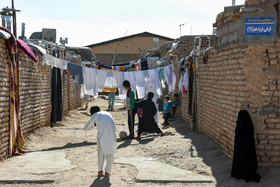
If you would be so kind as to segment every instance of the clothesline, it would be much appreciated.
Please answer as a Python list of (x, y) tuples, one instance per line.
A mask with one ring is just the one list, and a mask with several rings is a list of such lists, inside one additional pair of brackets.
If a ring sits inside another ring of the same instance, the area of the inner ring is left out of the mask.
[[(167, 66), (148, 70), (143, 70), (141, 67), (140, 59), (136, 62), (130, 62), (129, 64), (134, 66), (134, 71), (121, 71), (123, 66), (110, 66), (115, 68), (108, 69), (100, 67), (100, 63), (98, 64), (99, 66), (91, 68), (69, 62), (52, 56), (48, 54), (44, 54), (44, 64), (52, 67), (56, 67), (60, 69), (65, 70), (69, 69), (70, 73), (73, 77), (74, 83), (82, 85), (81, 96), (87, 95), (96, 96), (98, 95), (98, 92), (102, 92), (104, 88), (117, 88), (121, 99), (125, 99), (126, 95), (126, 90), (123, 88), (122, 83), (125, 79), (129, 81), (132, 89), (136, 90), (139, 99), (144, 98), (148, 92), (153, 91), (159, 96), (163, 95), (162, 90), (167, 83), (168, 88), (168, 92), (171, 93), (175, 90), (176, 82), (176, 76), (174, 72), (174, 64), (167, 64)], [(186, 89), (187, 84), (184, 82), (184, 89)], [(182, 90), (182, 87), (179, 89)]]

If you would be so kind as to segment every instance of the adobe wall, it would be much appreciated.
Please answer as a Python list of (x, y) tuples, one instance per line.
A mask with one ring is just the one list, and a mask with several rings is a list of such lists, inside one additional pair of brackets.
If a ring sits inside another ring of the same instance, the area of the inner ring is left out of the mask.
[[(20, 61), (20, 104), (21, 126), (23, 134), (25, 138), (34, 130), (41, 127), (50, 125), (51, 103), (51, 67), (47, 67), (47, 73), (44, 77), (42, 62), (42, 60), (40, 60), (36, 63), (32, 61), (29, 57), (18, 48), (18, 57)], [(0, 37), (0, 160), (4, 159), (8, 157), (9, 141), (9, 74), (8, 63), (9, 65), (6, 41)], [(81, 105), (80, 92), (80, 87), (73, 83), (73, 79), (71, 75), (65, 75), (65, 71), (62, 71), (63, 97), (64, 110), (63, 111), (64, 115), (66, 115), (68, 111), (76, 108)], [(39, 59), (38, 55), (36, 59)]]
[[(241, 109), (245, 109), (249, 111), (255, 128), (255, 139), (258, 157), (260, 166), (280, 165), (280, 110), (279, 106), (280, 98), (280, 66), (279, 62), (280, 52), (280, 40), (274, 43), (264, 43), (244, 45), (233, 44), (214, 51), (209, 55), (209, 59), (207, 64), (202, 63), (203, 55), (199, 59), (199, 67), (197, 81), (197, 85), (198, 91), (197, 95), (198, 99), (197, 111), (198, 121), (197, 127), (198, 131), (205, 134), (213, 140), (223, 151), (227, 155), (232, 158), (233, 156), (234, 133), (237, 117), (237, 112)], [(183, 95), (182, 104), (182, 111), (183, 119), (189, 122), (188, 107), (188, 95)]]

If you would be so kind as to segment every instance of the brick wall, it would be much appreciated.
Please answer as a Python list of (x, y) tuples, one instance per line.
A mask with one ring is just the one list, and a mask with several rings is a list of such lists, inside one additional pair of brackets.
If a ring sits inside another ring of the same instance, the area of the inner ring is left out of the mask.
[(9, 78), (8, 61), (8, 53), (5, 51), (7, 50), (6, 46), (6, 42), (4, 39), (0, 38), (0, 159), (7, 156), (8, 155), (9, 137), (9, 81), (8, 76)]
[(41, 126), (47, 125), (50, 119), (50, 115), (49, 111), (51, 110), (50, 103), (50, 92), (51, 94), (50, 85), (50, 70), (44, 78), (44, 73), (41, 73), (42, 67), (41, 68), (42, 60), (35, 63), (26, 55), (19, 49), (20, 71), (20, 103), (21, 101), (20, 107), (21, 123), (23, 134), (29, 133), (30, 132)]
[[(237, 113), (240, 109), (244, 109), (248, 110), (252, 118), (255, 130), (255, 139), (258, 157), (260, 166), (280, 165), (280, 112), (279, 108), (280, 96), (280, 66), (279, 62), (280, 52), (280, 40), (274, 43), (265, 43), (244, 45), (233, 44), (211, 52), (207, 65), (202, 63), (203, 56), (199, 57), (199, 67), (197, 81), (197, 116), (198, 120), (197, 127), (198, 131), (204, 133), (214, 141), (223, 151), (227, 155), (232, 158), (233, 154), (234, 137), (234, 133), (237, 117)], [(183, 119), (189, 122), (188, 107), (188, 95), (182, 95), (182, 113)]]
[[(155, 43), (153, 41), (153, 37), (132, 37), (134, 38), (129, 38), (121, 41), (117, 41), (109, 43), (102, 45), (91, 47), (93, 53), (96, 54), (115, 54), (116, 52), (116, 47), (118, 50), (118, 54), (136, 54), (140, 53), (139, 48), (142, 50), (145, 49), (152, 49), (155, 45)], [(165, 42), (170, 40), (168, 40), (159, 38), (158, 46), (162, 45)]]
[[(40, 127), (50, 125), (51, 101), (51, 68), (47, 66), (47, 73), (44, 77), (42, 62), (40, 59), (36, 64), (28, 56), (19, 49), (18, 57), (20, 61), (20, 101), (21, 103), (20, 108), (21, 122), (23, 134), (25, 138), (34, 130)], [(7, 158), (8, 154), (9, 138), (9, 74), (8, 63), (9, 65), (6, 41), (0, 37), (0, 160)], [(72, 75), (65, 75), (64, 71), (62, 72), (64, 115), (67, 115), (67, 111), (74, 109), (81, 105), (80, 94), (80, 86), (73, 83)]]

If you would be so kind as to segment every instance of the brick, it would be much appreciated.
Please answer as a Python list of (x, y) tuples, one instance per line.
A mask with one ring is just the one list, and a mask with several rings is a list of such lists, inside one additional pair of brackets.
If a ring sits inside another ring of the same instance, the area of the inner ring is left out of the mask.
[(272, 145), (266, 145), (265, 148), (265, 150), (271, 150), (272, 149)]
[[(262, 91), (259, 93), (263, 96), (272, 96), (273, 94), (273, 92), (271, 91)], [(274, 95), (275, 95), (275, 94), (274, 93)]]
[(275, 139), (275, 136), (274, 135), (270, 135), (269, 134), (268, 139), (271, 140)]
[(266, 139), (266, 136), (264, 135), (257, 135), (257, 138), (261, 140)]
[(278, 162), (279, 160), (279, 159), (274, 157), (270, 159), (272, 160), (270, 161), (274, 162)]
[(266, 123), (279, 123), (280, 121), (280, 119), (274, 118), (270, 118), (272, 119), (266, 119)]
[(269, 144), (276, 145), (280, 145), (280, 140), (269, 140)]
[(269, 162), (270, 161), (268, 157), (266, 157), (262, 156), (261, 158), (260, 156), (260, 160), (263, 162)]
[(269, 123), (265, 125), (268, 127), (266, 128), (274, 129), (275, 128), (275, 124), (273, 123)]
[(275, 145), (277, 146), (273, 146), (272, 150), (276, 151), (280, 151), (280, 145)]
[(269, 90), (273, 90), (272, 91), (276, 90), (277, 86), (276, 88), (276, 85), (270, 85), (269, 88)]
[(268, 157), (276, 157), (280, 155), (279, 151), (268, 151), (267, 154)]

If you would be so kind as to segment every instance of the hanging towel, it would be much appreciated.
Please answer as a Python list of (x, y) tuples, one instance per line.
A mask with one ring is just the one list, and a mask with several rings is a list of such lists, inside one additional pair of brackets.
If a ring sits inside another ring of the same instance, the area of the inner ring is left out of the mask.
[(188, 91), (189, 87), (189, 76), (188, 69), (187, 67), (183, 78), (183, 83), (182, 84), (184, 88), (183, 91), (184, 92)]
[(83, 92), (85, 95), (96, 96), (98, 95), (97, 84), (97, 75), (96, 71), (98, 70), (91, 68), (83, 67), (83, 80), (84, 78)]
[(156, 73), (157, 73), (161, 83), (162, 88), (165, 88), (166, 78), (165, 69), (162, 67), (160, 68), (155, 69)]
[(113, 72), (115, 78), (117, 82), (119, 94), (118, 97), (119, 95), (119, 99), (123, 100), (126, 99), (126, 91), (123, 86), (122, 84), (124, 80), (123, 72)]
[(115, 78), (115, 76), (114, 76), (112, 71), (108, 71), (110, 72), (107, 72), (107, 76), (104, 84), (104, 88), (116, 88), (118, 87), (117, 82)]
[(182, 92), (183, 90), (183, 75), (181, 75), (180, 78), (178, 86), (179, 92)]
[(105, 70), (97, 70), (97, 84), (98, 92), (102, 92), (104, 88), (105, 83), (107, 76), (107, 71)]
[(136, 85), (135, 72), (124, 72), (124, 80), (128, 80), (130, 83), (132, 89), (135, 90), (136, 90)]
[(142, 71), (139, 71), (135, 72), (136, 83), (136, 87), (138, 99), (141, 99), (145, 97), (145, 81), (144, 72)]
[(82, 66), (71, 63), (68, 63), (68, 67), (70, 71), (70, 73), (73, 77), (74, 81), (74, 83), (79, 84), (83, 84), (84, 82), (83, 77)]
[(152, 82), (154, 86), (154, 90), (157, 94), (159, 96), (163, 95), (162, 94), (162, 90), (160, 81), (159, 76), (156, 69), (152, 69), (154, 70), (149, 70), (149, 75)]
[(170, 93), (174, 92), (176, 84), (176, 76), (174, 72), (174, 65), (172, 64), (170, 65), (169, 65), (165, 67), (164, 66), (166, 77), (166, 78), (168, 86), (168, 92)]

